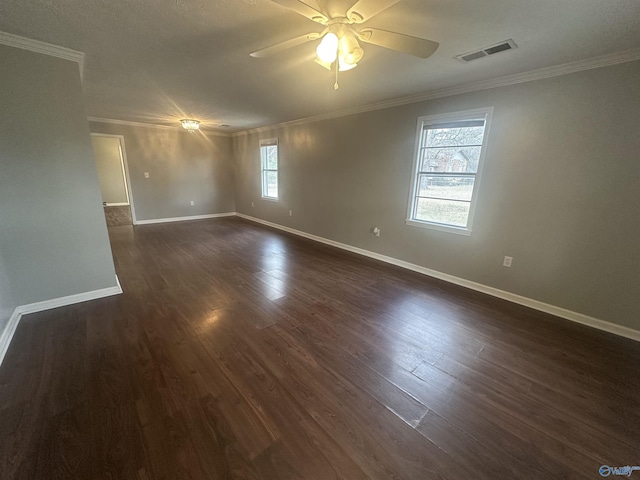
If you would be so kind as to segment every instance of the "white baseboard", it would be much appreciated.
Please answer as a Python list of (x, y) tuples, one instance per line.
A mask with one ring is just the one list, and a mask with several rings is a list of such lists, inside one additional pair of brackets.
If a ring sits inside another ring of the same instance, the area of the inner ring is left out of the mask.
[(115, 295), (123, 293), (118, 277), (116, 276), (117, 286), (91, 291), (24, 305), (16, 307), (6, 326), (0, 335), (0, 365), (1, 365), (20, 320), (23, 315), (40, 312), (51, 309), (83, 302)]
[(236, 216), (236, 212), (226, 212), (228, 213), (209, 214), (203, 215), (199, 215), (180, 217), (162, 218), (146, 220), (137, 220), (136, 225), (156, 224), (163, 223), (177, 222), (186, 221), (197, 220), (215, 218)]
[(461, 286), (499, 298), (578, 323), (610, 333), (628, 338), (640, 342), (640, 331), (592, 317), (526, 297), (485, 285), (387, 256), (294, 229), (240, 213), (235, 213), (238, 217), (242, 218), (325, 244), (375, 259), (387, 263)]
[(17, 307), (14, 311), (4, 329), (0, 335), (0, 366), (9, 347), (10, 343), (17, 328), (21, 315)]

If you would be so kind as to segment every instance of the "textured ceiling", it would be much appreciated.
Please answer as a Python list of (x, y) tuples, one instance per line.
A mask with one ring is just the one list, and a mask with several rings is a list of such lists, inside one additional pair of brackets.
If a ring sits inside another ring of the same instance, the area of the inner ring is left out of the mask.
[[(268, 0), (1, 0), (0, 5), (0, 30), (85, 52), (85, 96), (89, 116), (168, 125), (185, 116), (201, 119), (210, 128), (222, 123), (232, 125), (228, 132), (277, 123), (443, 88), (640, 47), (640, 0), (403, 0), (365, 24), (438, 41), (441, 47), (433, 56), (425, 60), (365, 44), (365, 57), (356, 69), (340, 74), (340, 90), (333, 91), (333, 75), (313, 62), (315, 43), (309, 43), (269, 58), (250, 58), (251, 52), (298, 35), (321, 30), (321, 26)], [(519, 49), (467, 64), (459, 63), (453, 56), (513, 37)]]

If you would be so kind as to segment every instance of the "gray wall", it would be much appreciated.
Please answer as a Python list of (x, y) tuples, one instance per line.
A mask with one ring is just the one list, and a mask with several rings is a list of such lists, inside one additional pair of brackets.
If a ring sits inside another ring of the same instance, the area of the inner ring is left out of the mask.
[[(640, 158), (640, 62), (634, 62), (565, 76), (307, 124), (269, 130), (235, 138), (237, 211), (293, 228), (403, 260), (622, 325), (640, 329), (640, 257), (637, 240), (640, 235)], [(472, 236), (465, 236), (404, 225), (411, 177), (417, 116), (495, 106)], [(280, 203), (260, 200), (259, 139), (280, 137)], [(504, 255), (514, 256), (513, 268), (501, 267)], [(374, 225), (383, 230), (380, 239), (368, 233)]]
[[(234, 182), (234, 170), (232, 156), (232, 141), (230, 137), (207, 135), (197, 132), (192, 134), (185, 131), (166, 129), (128, 126), (91, 122), (91, 131), (96, 133), (124, 135), (126, 153), (129, 169), (133, 203), (138, 221), (145, 220), (231, 212), (235, 211)], [(146, 171), (150, 174), (148, 180), (143, 176)], [(195, 206), (190, 206), (190, 200), (195, 200)]]
[(100, 187), (103, 202), (111, 204), (114, 203), (128, 203), (126, 186), (122, 164), (122, 159), (120, 153), (120, 140), (116, 137), (92, 136), (92, 141)]
[(116, 282), (112, 256), (101, 201), (89, 130), (84, 107), (78, 67), (76, 63), (18, 49), (0, 45), (0, 139), (0, 251), (16, 305), (22, 305), (114, 286)]
[[(1, 252), (0, 253), (0, 340), (2, 337), (2, 333), (7, 325), (8, 321), (17, 305), (13, 293), (12, 293), (7, 271)], [(0, 230), (3, 226), (0, 222)], [(0, 350), (0, 356), (2, 353)]]

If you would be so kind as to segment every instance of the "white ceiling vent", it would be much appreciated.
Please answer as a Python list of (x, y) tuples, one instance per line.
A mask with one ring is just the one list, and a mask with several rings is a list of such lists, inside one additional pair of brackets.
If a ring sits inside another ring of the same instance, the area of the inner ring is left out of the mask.
[(459, 55), (458, 54), (455, 58), (465, 63), (478, 59), (499, 53), (505, 51), (517, 48), (517, 46), (513, 40), (510, 39), (503, 42), (478, 50)]

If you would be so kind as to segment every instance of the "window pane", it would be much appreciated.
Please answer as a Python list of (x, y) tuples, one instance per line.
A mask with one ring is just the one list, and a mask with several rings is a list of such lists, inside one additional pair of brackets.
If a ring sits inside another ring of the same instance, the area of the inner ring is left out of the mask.
[(477, 145), (481, 145), (484, 133), (484, 125), (477, 127), (449, 128), (430, 128), (424, 132), (426, 137), (422, 145), (429, 146), (454, 146)]
[(461, 177), (432, 176), (421, 174), (419, 180), (418, 196), (425, 197), (431, 197), (443, 199), (449, 199), (471, 201), (475, 178)]
[(442, 224), (462, 227), (466, 227), (469, 214), (470, 204), (469, 202), (452, 201), (423, 198), (416, 198), (416, 206), (415, 219), (425, 221), (434, 222)]
[(278, 172), (272, 171), (264, 172), (265, 176), (266, 189), (265, 196), (277, 198), (278, 196)]
[(278, 169), (277, 146), (264, 146), (265, 158), (265, 164), (264, 169), (275, 170)]
[(425, 148), (422, 152), (422, 160), (420, 170), (424, 172), (470, 173), (477, 173), (480, 157), (481, 147), (456, 147), (452, 148)]

